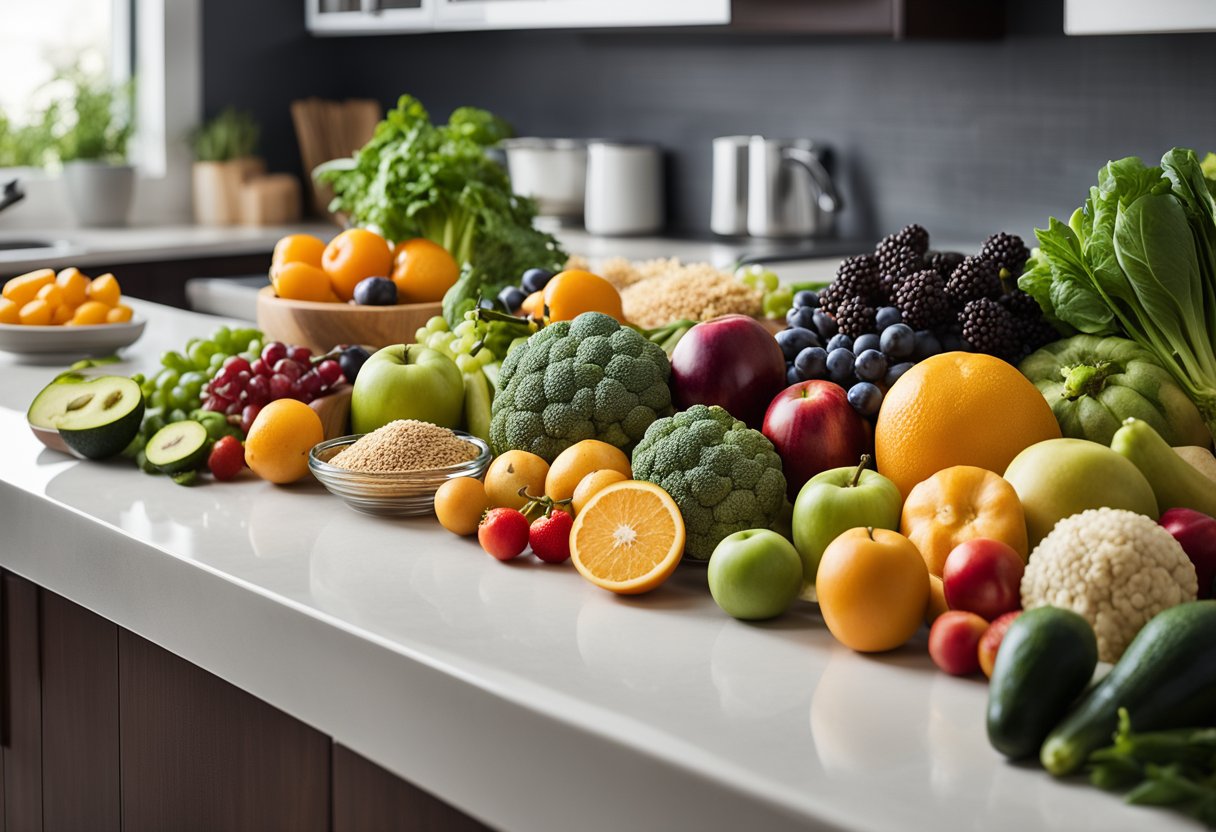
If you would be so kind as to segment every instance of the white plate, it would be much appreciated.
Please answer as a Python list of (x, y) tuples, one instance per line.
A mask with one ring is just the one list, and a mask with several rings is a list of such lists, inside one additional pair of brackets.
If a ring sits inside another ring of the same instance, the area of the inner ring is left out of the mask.
[(79, 326), (35, 326), (11, 324), (0, 324), (0, 350), (28, 356), (64, 356), (87, 357), (108, 355), (135, 342), (142, 335), (146, 322), (144, 318), (134, 318), (129, 322)]

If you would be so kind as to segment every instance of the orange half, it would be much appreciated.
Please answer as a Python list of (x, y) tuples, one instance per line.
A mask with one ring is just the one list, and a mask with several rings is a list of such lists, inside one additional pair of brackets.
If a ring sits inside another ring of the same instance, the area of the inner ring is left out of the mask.
[(576, 568), (586, 579), (600, 587), (619, 594), (639, 594), (652, 590), (661, 584), (673, 573), (681, 558), (685, 541), (685, 528), (678, 506), (665, 490), (649, 482), (628, 480), (610, 485), (596, 493), (578, 514), (571, 532), (571, 558)]

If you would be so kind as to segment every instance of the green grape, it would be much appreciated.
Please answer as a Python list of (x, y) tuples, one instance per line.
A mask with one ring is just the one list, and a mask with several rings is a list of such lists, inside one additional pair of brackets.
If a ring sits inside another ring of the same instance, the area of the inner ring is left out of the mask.
[(222, 366), (227, 357), (221, 353), (213, 354), (209, 360), (208, 370), (209, 369), (212, 375)]
[(189, 356), (190, 360), (193, 365), (192, 369), (202, 369), (208, 367), (211, 357), (216, 354), (225, 352), (214, 342), (205, 341), (194, 344), (189, 350)]
[(187, 408), (191, 402), (191, 398), (186, 388), (179, 385), (172, 388), (167, 394), (169, 405), (173, 408)]
[(145, 376), (141, 373), (137, 373), (131, 376), (131, 380), (133, 381), (142, 387), (145, 384), (146, 380)]
[(473, 356), (466, 354), (458, 354), (455, 359), (455, 363), (462, 373), (471, 373), (479, 370), (480, 365), (477, 359)]
[(475, 335), (477, 331), (477, 323), (473, 320), (465, 320), (458, 324), (454, 330), (455, 335), (463, 337), (469, 335)]
[(181, 408), (173, 408), (168, 413), (166, 418), (169, 423), (188, 420), (187, 414), (185, 410)]
[(262, 338), (255, 338), (247, 343), (246, 350), (256, 356), (260, 356), (264, 345)]
[(429, 333), (426, 327), (424, 326), (417, 329), (414, 334), (414, 339), (415, 343), (426, 344)]
[(477, 355), (473, 357), (479, 362), (479, 366), (484, 367), (498, 360), (492, 351), (488, 349), (483, 349), (477, 353)]
[(779, 285), (779, 278), (775, 273), (765, 270), (760, 278), (764, 286), (765, 290), (770, 292), (776, 290)]
[(192, 413), (191, 415), (195, 420), (200, 422), (206, 428), (208, 436), (213, 441), (221, 438), (227, 433), (228, 425), (226, 417), (223, 414), (211, 411), (200, 411), (196, 414)]
[(225, 326), (221, 326), (214, 331), (210, 337), (210, 341), (222, 350), (227, 352), (227, 348), (232, 346), (233, 342), (232, 333), (229, 327)]
[(765, 295), (763, 302), (763, 310), (766, 317), (773, 318), (781, 318), (792, 307), (793, 291), (791, 287), (781, 287)]
[(188, 371), (194, 369), (189, 360), (181, 354), (175, 351), (167, 351), (161, 357), (161, 364), (168, 369), (179, 373)]
[(239, 353), (239, 355), (251, 364), (255, 360), (259, 357), (259, 353), (256, 353), (252, 351), (247, 351)]
[(155, 383), (158, 390), (164, 393), (176, 386), (180, 378), (180, 374), (176, 371), (172, 369), (163, 369), (156, 377)]
[(203, 371), (194, 370), (180, 375), (179, 384), (182, 386), (190, 386), (197, 385), (201, 386), (207, 379), (207, 374)]
[(425, 328), (429, 333), (443, 332), (448, 330), (447, 321), (441, 316), (435, 316), (426, 321)]
[(251, 343), (255, 340), (260, 340), (262, 336), (261, 331), (255, 328), (250, 328), (246, 327), (237, 329), (232, 331), (232, 338), (235, 344), (248, 348)]

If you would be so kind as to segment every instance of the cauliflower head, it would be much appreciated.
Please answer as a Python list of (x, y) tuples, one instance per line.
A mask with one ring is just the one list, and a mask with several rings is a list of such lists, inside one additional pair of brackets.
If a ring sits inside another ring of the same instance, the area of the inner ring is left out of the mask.
[(1158, 612), (1197, 598), (1198, 583), (1195, 568), (1183, 549), (1168, 531), (1146, 516), (1125, 510), (1105, 508), (1088, 510), (1060, 521), (1032, 552), (1020, 586), (1023, 609), (1049, 605), (1069, 609), (1087, 619), (1095, 631), (1101, 661), (1116, 662), (1142, 627)]
[(586, 312), (569, 321), (551, 323), (509, 352), (500, 369), (498, 392), (493, 401), (489, 440), (496, 454), (519, 448), (552, 462), (564, 449), (582, 440), (597, 439), (627, 450), (640, 440), (654, 419), (673, 413), (669, 384), (670, 364), (663, 349), (604, 313)]
[(760, 432), (749, 428), (719, 406), (695, 405), (686, 410), (652, 423), (632, 454), (633, 477), (651, 482), (665, 489), (679, 506), (686, 528), (686, 556), (706, 561), (722, 538), (741, 530), (772, 527), (784, 505), (786, 483), (779, 457), (770, 441)]

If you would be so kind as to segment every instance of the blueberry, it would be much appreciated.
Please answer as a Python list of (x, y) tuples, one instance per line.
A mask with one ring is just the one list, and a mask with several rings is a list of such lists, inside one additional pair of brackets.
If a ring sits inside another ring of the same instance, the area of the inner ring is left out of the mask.
[(357, 283), (354, 289), (353, 296), (355, 303), (361, 305), (382, 306), (395, 305), (398, 300), (397, 287), (393, 281), (385, 277), (368, 277)]
[(508, 286), (499, 292), (497, 298), (499, 303), (509, 312), (514, 312), (520, 308), (526, 299), (527, 296), (523, 290), (515, 286)]
[(786, 381), (787, 385), (792, 385), (804, 380), (800, 375), (793, 363), (788, 363), (786, 371)]
[(883, 381), (884, 385), (889, 388), (905, 373), (914, 365), (910, 362), (906, 362), (892, 365), (887, 371)]
[(341, 352), (338, 359), (340, 367), (347, 382), (353, 384), (365, 362), (370, 358), (370, 353), (361, 346), (349, 346)]
[(547, 270), (539, 268), (532, 268), (525, 271), (522, 276), (521, 282), (522, 290), (527, 294), (543, 290), (547, 284), (553, 277), (553, 273)]
[(845, 333), (838, 333), (829, 339), (826, 345), (826, 349), (830, 352), (840, 348), (852, 350), (854, 346), (853, 339)]
[(876, 415), (882, 403), (883, 395), (881, 391), (876, 385), (869, 382), (863, 381), (850, 388), (847, 396), (850, 404), (859, 414), (865, 417), (870, 417)]
[(815, 328), (815, 316), (817, 312), (808, 308), (803, 308), (795, 307), (790, 309), (786, 316), (787, 325), (791, 328), (811, 329)]
[(800, 352), (794, 360), (794, 365), (801, 379), (806, 380), (823, 378), (827, 373), (828, 352), (821, 347), (808, 347)]
[(866, 333), (856, 338), (852, 348), (857, 356), (868, 349), (880, 350), (880, 336), (875, 333)]
[(818, 308), (820, 304), (820, 300), (817, 292), (810, 290), (801, 290), (794, 294), (792, 302), (794, 307), (799, 308)]
[(880, 337), (881, 350), (891, 359), (903, 359), (910, 358), (913, 354), (915, 346), (915, 333), (907, 324), (899, 323), (884, 329)]
[(821, 309), (816, 309), (813, 313), (813, 324), (820, 337), (824, 339), (830, 338), (838, 332), (838, 324), (830, 315)]
[(820, 342), (813, 331), (802, 328), (790, 328), (777, 333), (775, 337), (778, 344), (781, 348), (787, 361), (791, 361), (804, 349), (808, 347), (820, 346)]
[(840, 348), (827, 353), (827, 368), (830, 380), (842, 386), (846, 386), (853, 380), (855, 356), (850, 349)]
[(858, 377), (864, 381), (871, 382), (878, 382), (885, 376), (888, 366), (887, 358), (877, 350), (869, 349), (857, 354), (855, 364), (855, 370)]
[(484, 309), (489, 310), (493, 310), (495, 305), (494, 301), (488, 298), (480, 298), (477, 304), (478, 307)]
[(902, 322), (902, 315), (897, 307), (889, 306), (878, 308), (876, 315), (876, 325), (880, 332), (888, 327)]
[(934, 334), (931, 331), (925, 330), (915, 332), (914, 353), (914, 361), (921, 361), (938, 354), (942, 351), (942, 345)]

